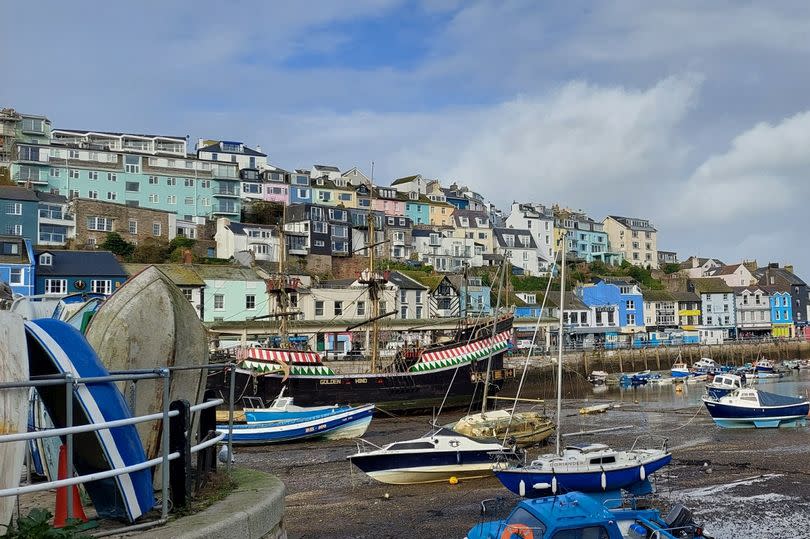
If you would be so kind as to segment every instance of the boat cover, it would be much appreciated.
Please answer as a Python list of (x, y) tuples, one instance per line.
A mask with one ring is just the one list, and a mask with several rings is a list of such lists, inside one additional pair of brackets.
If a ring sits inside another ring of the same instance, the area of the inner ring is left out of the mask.
[(453, 366), (470, 362), (486, 357), (491, 353), (497, 353), (508, 348), (512, 333), (511, 329), (497, 334), (494, 339), (490, 337), (483, 339), (441, 350), (423, 352), (418, 363), (408, 370), (417, 372)]
[(780, 406), (806, 403), (806, 399), (798, 397), (792, 397), (760, 391), (758, 391), (759, 398), (761, 406)]
[(321, 359), (318, 353), (314, 352), (287, 350), (256, 348), (245, 348), (237, 351), (237, 358), (242, 360), (249, 359), (255, 359), (263, 361), (282, 362), (288, 364), (301, 364), (322, 365)]

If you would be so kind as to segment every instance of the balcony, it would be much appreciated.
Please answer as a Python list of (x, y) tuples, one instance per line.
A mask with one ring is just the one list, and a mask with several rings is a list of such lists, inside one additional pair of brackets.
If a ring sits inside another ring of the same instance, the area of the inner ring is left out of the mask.
[(213, 189), (213, 195), (216, 197), (230, 197), (237, 198), (240, 196), (237, 189), (233, 188), (219, 187), (221, 188)]
[(45, 186), (49, 184), (47, 179), (42, 179), (43, 175), (39, 174), (21, 174), (18, 172), (13, 175), (13, 179), (16, 183), (21, 184), (28, 184)]
[(238, 208), (234, 205), (218, 205), (213, 207), (213, 214), (230, 215), (239, 215), (240, 213)]
[(59, 210), (52, 210), (41, 208), (39, 210), (39, 220), (40, 224), (65, 225), (73, 225), (74, 221), (74, 215), (66, 213)]

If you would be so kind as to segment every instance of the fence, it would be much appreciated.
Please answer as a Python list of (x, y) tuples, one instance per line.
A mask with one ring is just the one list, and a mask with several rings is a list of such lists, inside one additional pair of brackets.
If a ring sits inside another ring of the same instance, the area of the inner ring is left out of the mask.
[[(0, 391), (4, 390), (61, 385), (65, 385), (66, 426), (40, 431), (0, 435), (0, 443), (21, 442), (55, 436), (64, 436), (67, 459), (67, 478), (4, 489), (0, 489), (0, 497), (14, 496), (76, 485), (131, 473), (161, 465), (161, 516), (158, 520), (132, 525), (94, 535), (98, 537), (159, 526), (167, 522), (169, 510), (169, 463), (182, 455), (179, 451), (170, 452), (170, 419), (179, 415), (180, 411), (170, 409), (170, 385), (172, 372), (194, 370), (205, 372), (220, 369), (229, 369), (228, 430), (228, 457), (226, 461), (226, 471), (230, 473), (232, 449), (232, 435), (234, 412), (234, 387), (236, 369), (233, 363), (196, 366), (172, 367), (155, 370), (135, 370), (110, 372), (107, 376), (75, 378), (70, 374), (37, 377), (26, 382), (10, 383), (0, 383)], [(74, 458), (73, 434), (91, 432), (147, 422), (162, 419), (161, 456), (138, 464), (80, 476), (73, 477)], [(111, 421), (73, 426), (73, 407), (74, 389), (77, 385), (102, 382), (136, 381), (146, 379), (163, 379), (163, 407), (162, 412)], [(190, 447), (191, 454), (210, 448), (224, 439), (225, 432)], [(221, 398), (197, 403), (189, 407), (189, 413), (194, 413), (221, 405), (225, 401)], [(67, 488), (67, 519), (72, 517), (72, 488)]]

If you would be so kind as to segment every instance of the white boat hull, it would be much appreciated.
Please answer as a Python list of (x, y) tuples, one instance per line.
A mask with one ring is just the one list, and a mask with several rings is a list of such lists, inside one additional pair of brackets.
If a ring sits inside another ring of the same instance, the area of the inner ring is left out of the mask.
[[(28, 357), (24, 325), (21, 317), (10, 312), (0, 311), (0, 379), (4, 382), (23, 382), (29, 379)], [(0, 434), (25, 433), (28, 428), (28, 388), (20, 388), (0, 391)], [(0, 461), (2, 468), (0, 475), (0, 489), (13, 488), (19, 486), (26, 447), (26, 441), (0, 443)], [(0, 497), (0, 528), (4, 528), (10, 521), (16, 501), (14, 496)]]
[(425, 467), (394, 469), (377, 471), (368, 473), (370, 477), (382, 483), (402, 485), (449, 481), (452, 476), (460, 481), (488, 477), (493, 475), (492, 463), (480, 463), (478, 464), (437, 466), (433, 467)]
[(341, 440), (357, 438), (363, 436), (367, 430), (373, 418), (371, 415), (369, 417), (360, 421), (335, 430), (324, 436), (324, 439), (331, 440)]

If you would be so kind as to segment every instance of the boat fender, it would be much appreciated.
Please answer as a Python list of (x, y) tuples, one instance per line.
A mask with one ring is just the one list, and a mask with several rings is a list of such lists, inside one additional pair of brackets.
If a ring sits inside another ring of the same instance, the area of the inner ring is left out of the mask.
[(607, 487), (607, 479), (603, 467), (602, 468), (600, 480), (603, 491), (606, 491)]
[(552, 478), (551, 487), (552, 493), (555, 494), (557, 493), (557, 486), (558, 488), (556, 476), (555, 474)]
[(518, 492), (521, 497), (525, 497), (526, 491), (525, 484), (524, 480), (520, 480), (519, 485), (519, 492)]
[(645, 480), (646, 476), (646, 471), (643, 464), (640, 467), (640, 478), (642, 481)]

